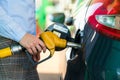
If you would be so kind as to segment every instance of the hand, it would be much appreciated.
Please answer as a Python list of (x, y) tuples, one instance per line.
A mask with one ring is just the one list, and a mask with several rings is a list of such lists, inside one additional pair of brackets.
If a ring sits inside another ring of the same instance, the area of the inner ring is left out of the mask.
[(40, 59), (40, 52), (43, 50), (44, 53), (46, 51), (46, 47), (42, 40), (41, 40), (35, 36), (30, 34), (26, 33), (22, 39), (21, 39), (19, 43), (28, 50), (28, 52), (32, 55), (34, 60), (37, 61)]

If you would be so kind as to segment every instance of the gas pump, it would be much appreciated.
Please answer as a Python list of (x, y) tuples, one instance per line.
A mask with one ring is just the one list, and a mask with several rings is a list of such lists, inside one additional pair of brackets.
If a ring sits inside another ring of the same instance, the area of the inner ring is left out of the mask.
[[(72, 40), (75, 40), (71, 38), (69, 30), (65, 25), (59, 23), (55, 23), (51, 25), (46, 29), (46, 31), (42, 33), (41, 33), (39, 38), (42, 39), (45, 44), (47, 48), (50, 52), (49, 56), (44, 59), (39, 61), (40, 62), (37, 62), (32, 59), (32, 55), (30, 55), (28, 51), (26, 49), (16, 42), (13, 43), (6, 47), (4, 46), (5, 47), (1, 48), (0, 53), (0, 58), (3, 58), (8, 57), (13, 55), (18, 54), (22, 51), (26, 51), (25, 52), (28, 57), (28, 58), (33, 66), (37, 65), (38, 64), (47, 60), (53, 56), (55, 51), (61, 50), (66, 48), (67, 47), (71, 47), (76, 49), (81, 48), (81, 45), (76, 43)], [(4, 45), (4, 41), (4, 40), (0, 40), (3, 41), (3, 43), (0, 45)], [(9, 39), (5, 39), (8, 40), (9, 42)]]

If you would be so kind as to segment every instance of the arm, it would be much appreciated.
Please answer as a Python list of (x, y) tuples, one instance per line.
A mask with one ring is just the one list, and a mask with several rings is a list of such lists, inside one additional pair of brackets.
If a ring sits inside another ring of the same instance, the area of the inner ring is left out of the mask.
[(13, 19), (8, 15), (7, 14), (4, 9), (0, 6), (0, 35), (11, 39), (15, 41), (19, 42), (26, 33), (20, 26), (19, 24), (15, 23)]
[(5, 37), (9, 38), (18, 42), (29, 51), (29, 53), (33, 55), (34, 60), (38, 60), (39, 58), (39, 53), (43, 50), (45, 53), (46, 48), (44, 44), (40, 39), (35, 36), (28, 33), (22, 29), (20, 25), (15, 22), (12, 18), (12, 17), (9, 16), (1, 6), (0, 8), (0, 35)]

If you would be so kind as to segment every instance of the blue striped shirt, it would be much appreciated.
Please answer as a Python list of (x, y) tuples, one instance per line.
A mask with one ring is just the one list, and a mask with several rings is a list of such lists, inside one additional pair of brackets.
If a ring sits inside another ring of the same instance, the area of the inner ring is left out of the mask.
[(0, 35), (11, 39), (16, 41), (19, 42), (26, 33), (29, 33), (34, 35), (36, 34), (35, 15), (35, 1), (33, 0), (0, 0)]

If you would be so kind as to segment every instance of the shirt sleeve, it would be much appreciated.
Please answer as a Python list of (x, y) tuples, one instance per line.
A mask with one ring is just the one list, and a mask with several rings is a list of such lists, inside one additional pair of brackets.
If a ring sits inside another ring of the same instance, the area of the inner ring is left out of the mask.
[(15, 41), (19, 42), (26, 33), (27, 32), (23, 30), (25, 29), (22, 29), (20, 25), (15, 22), (15, 21), (12, 19), (13, 18), (8, 15), (7, 14), (3, 8), (1, 6), (0, 9), (0, 35), (11, 39)]

